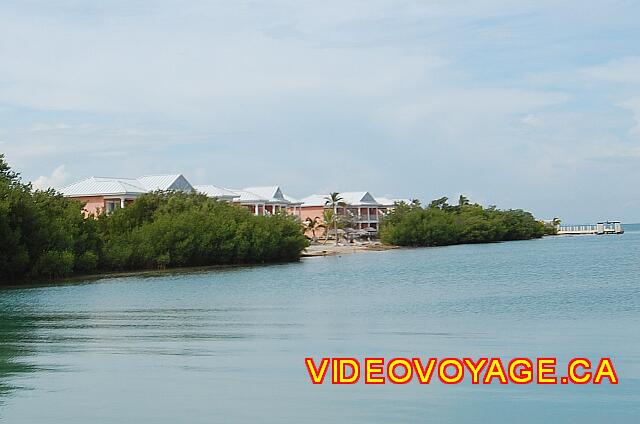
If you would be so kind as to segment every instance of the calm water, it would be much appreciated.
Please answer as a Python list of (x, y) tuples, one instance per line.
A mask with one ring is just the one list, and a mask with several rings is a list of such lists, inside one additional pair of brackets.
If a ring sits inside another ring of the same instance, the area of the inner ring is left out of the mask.
[[(0, 290), (0, 421), (10, 423), (85, 423), (342, 422), (577, 422), (640, 423), (640, 233), (629, 226), (623, 236), (559, 237), (525, 242), (365, 253), (338, 257), (309, 259), (295, 264), (156, 276), (108, 279), (72, 285)], [(313, 386), (309, 382), (302, 359), (306, 356), (505, 356), (558, 356), (560, 361), (573, 356), (612, 357), (622, 383), (617, 386), (457, 385)]]

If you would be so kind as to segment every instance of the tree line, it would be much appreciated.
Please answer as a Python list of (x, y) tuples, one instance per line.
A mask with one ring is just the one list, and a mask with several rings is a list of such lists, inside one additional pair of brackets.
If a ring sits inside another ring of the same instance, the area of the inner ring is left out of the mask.
[(284, 214), (269, 216), (256, 216), (248, 210), (195, 193), (157, 192), (143, 195), (125, 208), (116, 210), (112, 213), (85, 217), (82, 202), (64, 197), (54, 190), (33, 190), (30, 184), (24, 184), (17, 172), (13, 172), (0, 153), (0, 284), (39, 277), (52, 278), (101, 272), (152, 269), (173, 267), (280, 262), (297, 260), (308, 243), (296, 219)]
[(403, 246), (438, 246), (534, 239), (555, 232), (555, 227), (536, 220), (531, 213), (521, 210), (500, 210), (493, 206), (486, 208), (478, 204), (472, 204), (465, 196), (461, 196), (457, 205), (450, 205), (446, 196), (436, 200), (423, 207), (417, 200), (409, 204), (401, 202), (382, 219), (380, 231), (381, 241), (387, 244)]

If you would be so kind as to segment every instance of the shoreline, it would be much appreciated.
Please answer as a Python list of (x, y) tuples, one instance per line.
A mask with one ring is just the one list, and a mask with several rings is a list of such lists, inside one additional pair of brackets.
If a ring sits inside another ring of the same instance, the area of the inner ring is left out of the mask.
[(104, 279), (134, 277), (148, 277), (187, 273), (195, 273), (206, 272), (216, 270), (228, 270), (244, 268), (270, 266), (274, 266), (300, 262), (301, 256), (300, 259), (294, 261), (238, 264), (226, 264), (195, 266), (177, 267), (158, 269), (127, 270), (121, 271), (110, 271), (102, 273), (84, 274), (78, 274), (65, 277), (46, 279), (30, 279), (13, 282), (9, 284), (0, 284), (0, 290), (43, 287), (55, 285), (83, 284), (86, 282), (93, 282)]
[(51, 286), (52, 285), (81, 284), (88, 281), (95, 281), (104, 279), (115, 278), (155, 276), (182, 273), (205, 272), (215, 270), (232, 269), (263, 266), (280, 265), (298, 262), (305, 258), (342, 255), (362, 252), (383, 251), (402, 248), (398, 246), (384, 245), (378, 242), (359, 245), (337, 245), (328, 243), (324, 245), (320, 243), (311, 245), (302, 251), (298, 260), (294, 261), (259, 263), (226, 264), (180, 267), (170, 267), (163, 269), (153, 269), (110, 271), (101, 273), (79, 274), (57, 278), (39, 278), (14, 281), (7, 284), (0, 284), (0, 290), (16, 288)]
[[(384, 244), (378, 241), (360, 244), (341, 244), (337, 246), (330, 241), (326, 244), (319, 242), (310, 245), (302, 251), (298, 260), (278, 262), (231, 264), (225, 264), (198, 266), (177, 267), (161, 269), (153, 269), (110, 271), (101, 273), (79, 274), (58, 278), (29, 279), (12, 282), (8, 284), (0, 284), (0, 290), (16, 288), (51, 286), (52, 285), (81, 284), (88, 281), (95, 281), (104, 279), (143, 276), (159, 276), (172, 274), (202, 272), (217, 270), (267, 266), (294, 263), (307, 258), (337, 256), (367, 252), (378, 252), (401, 249), (414, 249), (455, 246), (460, 244), (441, 246), (400, 246)], [(546, 235), (540, 238), (553, 237), (570, 237), (574, 235)], [(504, 243), (504, 241), (488, 243), (477, 243), (480, 244)]]
[(385, 245), (379, 242), (373, 242), (371, 243), (356, 245), (339, 245), (337, 246), (333, 243), (321, 244), (323, 243), (313, 244), (306, 248), (301, 254), (301, 258), (332, 256), (365, 252), (382, 251), (392, 250), (402, 248), (399, 246)]

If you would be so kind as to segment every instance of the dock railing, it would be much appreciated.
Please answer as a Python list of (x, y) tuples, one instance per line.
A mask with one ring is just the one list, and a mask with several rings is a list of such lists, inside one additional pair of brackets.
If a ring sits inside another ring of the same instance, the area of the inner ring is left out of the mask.
[(624, 233), (621, 223), (616, 221), (610, 222), (602, 222), (595, 224), (568, 226), (558, 225), (558, 235), (568, 235), (573, 234), (577, 235), (582, 234), (620, 234)]

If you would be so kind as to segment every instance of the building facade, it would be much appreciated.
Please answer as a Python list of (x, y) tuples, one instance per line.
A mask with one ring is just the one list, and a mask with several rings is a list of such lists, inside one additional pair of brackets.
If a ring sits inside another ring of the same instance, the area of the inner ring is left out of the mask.
[(300, 207), (300, 202), (284, 194), (282, 190), (279, 186), (259, 186), (236, 189), (231, 188), (227, 189), (220, 188), (213, 186), (196, 186), (197, 190), (211, 197), (217, 196), (219, 198), (223, 195), (231, 195), (228, 199), (233, 203), (250, 210), (256, 215), (272, 215), (278, 213), (289, 213), (299, 217)]
[[(377, 232), (382, 211), (383, 205), (378, 202), (369, 192), (364, 191), (362, 192), (343, 192), (339, 193), (344, 205), (337, 207), (337, 212), (353, 229), (360, 230), (364, 230), (373, 233)], [(326, 203), (328, 195), (316, 194), (307, 197), (301, 200), (302, 204), (300, 217), (304, 221), (308, 219), (315, 220), (323, 220), (324, 211), (332, 207)]]
[[(169, 191), (198, 192), (215, 199), (229, 202), (248, 209), (256, 215), (272, 215), (278, 213), (286, 213), (296, 216), (302, 221), (309, 219), (323, 223), (326, 209), (331, 209), (327, 202), (328, 194), (315, 194), (299, 200), (285, 194), (280, 186), (257, 186), (240, 189), (232, 189), (209, 185), (193, 185), (181, 174), (168, 174), (166, 175), (151, 175), (134, 178), (91, 177), (65, 187), (61, 191), (64, 196), (84, 201), (84, 210), (86, 214), (110, 213), (119, 208), (125, 207), (143, 194), (155, 191)], [(395, 200), (384, 198), (375, 198), (369, 191), (338, 193), (342, 199), (341, 204), (337, 209), (338, 214), (350, 229), (373, 234), (377, 233), (382, 216), (393, 207)]]
[(116, 209), (125, 207), (141, 195), (153, 191), (160, 190), (193, 191), (193, 187), (181, 174), (174, 175), (151, 175), (133, 179), (134, 178), (91, 177), (67, 186), (61, 189), (62, 194), (66, 197), (77, 199), (85, 203), (84, 212), (88, 214), (111, 213)]

